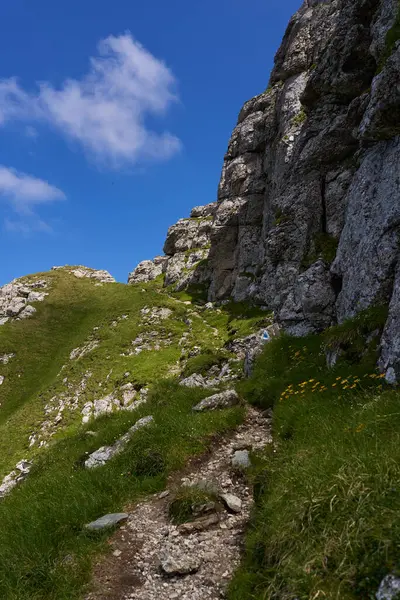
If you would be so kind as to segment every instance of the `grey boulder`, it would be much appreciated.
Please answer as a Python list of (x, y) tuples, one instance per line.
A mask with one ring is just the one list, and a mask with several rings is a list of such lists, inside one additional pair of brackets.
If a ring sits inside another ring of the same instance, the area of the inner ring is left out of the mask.
[(213, 410), (221, 408), (225, 408), (233, 406), (238, 404), (240, 400), (238, 395), (235, 390), (228, 390), (221, 392), (204, 399), (191, 409), (196, 412), (202, 412), (208, 410)]
[(236, 451), (232, 459), (232, 466), (237, 469), (246, 469), (250, 467), (251, 465), (250, 457), (249, 456), (249, 452), (246, 450), (239, 450), (241, 451)]
[(126, 513), (113, 513), (111, 514), (107, 514), (100, 518), (84, 526), (86, 529), (92, 531), (97, 531), (112, 527), (122, 522), (126, 521), (130, 516)]
[(389, 574), (383, 579), (381, 583), (378, 591), (376, 595), (376, 600), (394, 600), (399, 597), (400, 591), (400, 577), (396, 576), (392, 574)]
[(226, 493), (228, 494), (221, 494), (220, 497), (223, 502), (228, 509), (229, 510), (234, 513), (240, 513), (242, 509), (242, 502), (240, 498), (232, 494)]

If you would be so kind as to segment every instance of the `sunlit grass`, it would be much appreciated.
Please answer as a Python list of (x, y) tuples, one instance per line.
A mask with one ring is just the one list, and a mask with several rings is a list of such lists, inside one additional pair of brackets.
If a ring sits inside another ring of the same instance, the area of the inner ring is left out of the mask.
[[(242, 383), (242, 390), (249, 400), (264, 407), (274, 407), (273, 430), (275, 447), (256, 459), (252, 477), (255, 488), (256, 506), (248, 534), (244, 562), (230, 586), (229, 600), (280, 600), (328, 598), (337, 600), (374, 599), (381, 579), (400, 567), (400, 427), (399, 392), (389, 388), (375, 368), (376, 354), (373, 345), (365, 343), (360, 353), (360, 335), (368, 336), (367, 318), (362, 314), (355, 322), (329, 331), (325, 335), (299, 339), (286, 337), (270, 342), (258, 363), (251, 380)], [(326, 339), (334, 340), (337, 336), (345, 348), (333, 369), (326, 368)], [(378, 324), (372, 319), (369, 326), (374, 329)], [(352, 347), (350, 339), (355, 340), (356, 348)]]

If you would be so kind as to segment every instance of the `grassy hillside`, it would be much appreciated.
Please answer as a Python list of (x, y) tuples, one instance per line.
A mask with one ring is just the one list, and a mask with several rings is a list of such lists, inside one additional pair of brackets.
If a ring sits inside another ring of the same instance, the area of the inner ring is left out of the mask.
[[(0, 503), (0, 597), (9, 600), (81, 598), (85, 584), (89, 579), (91, 556), (100, 549), (105, 540), (84, 531), (83, 525), (105, 513), (121, 510), (125, 503), (164, 487), (168, 473), (184, 465), (190, 455), (203, 452), (215, 436), (235, 427), (242, 421), (244, 413), (241, 406), (214, 413), (192, 414), (192, 406), (211, 392), (203, 389), (191, 389), (178, 385), (177, 375), (183, 370), (190, 350), (195, 346), (200, 347), (200, 355), (195, 358), (209, 367), (223, 356), (231, 356), (222, 346), (235, 331), (250, 332), (265, 314), (257, 312), (247, 315), (244, 310), (205, 311), (196, 302), (197, 295), (181, 294), (174, 297), (165, 293), (160, 282), (137, 286), (114, 284), (97, 285), (93, 280), (78, 279), (65, 270), (37, 275), (48, 280), (48, 296), (31, 319), (11, 322), (0, 328), (0, 354), (16, 353), (7, 365), (0, 365), (0, 374), (6, 376), (1, 391), (0, 424), (0, 477), (5, 476), (21, 458), (33, 459), (34, 466), (28, 478)], [(85, 403), (119, 390), (128, 381), (138, 390), (144, 387), (149, 389), (148, 401), (135, 410), (114, 412), (82, 425), (81, 409)], [(90, 452), (117, 439), (140, 418), (152, 414), (155, 424), (138, 433), (125, 452), (101, 469), (90, 471), (83, 468), (84, 460)], [(43, 432), (47, 447), (29, 446), (29, 437), (33, 432), (40, 437), (42, 424), (49, 418), (44, 407), (57, 404), (57, 399), (76, 395), (78, 391), (78, 405), (73, 409), (67, 406), (53, 436), (46, 436), (53, 428)], [(95, 340), (99, 345), (81, 358), (70, 359), (71, 351)], [(150, 344), (140, 354), (128, 355), (139, 335)], [(166, 319), (152, 316), (153, 308), (171, 310)]]
[[(65, 270), (36, 275), (48, 281), (48, 296), (31, 319), (8, 323), (0, 328), (0, 354), (16, 353), (9, 363), (0, 367), (5, 380), (0, 389), (0, 478), (7, 474), (23, 458), (34, 460), (30, 476), (0, 503), (0, 597), (9, 600), (82, 600), (94, 557), (107, 547), (107, 535), (93, 535), (84, 530), (84, 524), (106, 513), (120, 511), (125, 505), (165, 487), (168, 474), (184, 466), (190, 456), (204, 452), (214, 438), (236, 427), (244, 419), (243, 405), (214, 412), (192, 414), (192, 406), (211, 392), (179, 386), (178, 376), (204, 372), (232, 357), (224, 343), (253, 332), (268, 321), (266, 313), (244, 305), (229, 304), (219, 310), (205, 310), (201, 290), (173, 294), (163, 289), (160, 280), (145, 285), (97, 284), (92, 280), (78, 279)], [(376, 369), (377, 344), (387, 310), (377, 307), (320, 335), (299, 339), (282, 336), (267, 345), (250, 379), (237, 381), (237, 389), (245, 400), (261, 408), (273, 408), (274, 447), (254, 457), (249, 483), (254, 486), (255, 503), (242, 564), (230, 586), (229, 600), (301, 600), (321, 598), (348, 600), (373, 598), (382, 577), (399, 569), (400, 501), (400, 432), (399, 392), (386, 386)], [(136, 390), (149, 389), (147, 402), (132, 411), (119, 410), (82, 424), (82, 406), (112, 393), (119, 397), (126, 381)], [(87, 455), (103, 445), (111, 444), (129, 429), (140, 417), (154, 416), (154, 425), (137, 433), (124, 452), (100, 469), (92, 471), (82, 468)], [(60, 398), (66, 405), (56, 425), (54, 418)], [(334, 368), (327, 368), (326, 353), (338, 355)], [(69, 358), (76, 347), (83, 351), (82, 358)], [(231, 362), (232, 369), (241, 370), (240, 362)], [(30, 446), (32, 433), (37, 441)], [(134, 353), (139, 343), (143, 351)]]

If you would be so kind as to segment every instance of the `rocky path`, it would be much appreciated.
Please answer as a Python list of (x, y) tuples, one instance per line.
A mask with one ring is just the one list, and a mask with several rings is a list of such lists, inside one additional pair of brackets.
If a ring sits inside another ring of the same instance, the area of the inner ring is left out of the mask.
[[(234, 571), (239, 564), (245, 528), (248, 521), (252, 502), (252, 493), (247, 484), (245, 476), (233, 466), (236, 461), (246, 459), (246, 450), (262, 448), (271, 442), (270, 419), (253, 408), (249, 408), (245, 422), (234, 433), (229, 439), (220, 440), (206, 456), (195, 460), (182, 472), (171, 477), (166, 491), (136, 505), (129, 510), (129, 519), (110, 540), (111, 552), (94, 567), (94, 589), (85, 600), (211, 600), (224, 598), (227, 585)], [(208, 513), (187, 524), (176, 526), (169, 521), (168, 508), (175, 489), (183, 485), (195, 484), (216, 488), (225, 498), (225, 510)]]

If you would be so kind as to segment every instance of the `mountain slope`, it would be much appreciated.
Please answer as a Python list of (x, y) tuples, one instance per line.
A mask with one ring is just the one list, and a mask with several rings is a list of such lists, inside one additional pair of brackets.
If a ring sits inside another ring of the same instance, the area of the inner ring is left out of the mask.
[[(219, 411), (193, 414), (192, 407), (202, 399), (231, 385), (242, 374), (243, 362), (225, 343), (270, 323), (270, 317), (262, 311), (228, 306), (222, 309), (207, 308), (188, 295), (170, 295), (158, 281), (143, 285), (128, 286), (115, 283), (100, 283), (94, 279), (76, 277), (70, 267), (25, 278), (13, 285), (29, 285), (38, 280), (46, 282), (46, 297), (36, 305), (36, 312), (24, 319), (13, 318), (0, 327), (0, 355), (9, 357), (0, 366), (2, 376), (0, 418), (0, 474), (5, 477), (1, 490), (4, 497), (0, 504), (0, 596), (11, 600), (33, 598), (80, 598), (83, 584), (87, 581), (91, 555), (103, 540), (84, 533), (83, 526), (103, 513), (123, 508), (123, 503), (164, 487), (168, 472), (183, 465), (190, 455), (204, 452), (214, 437), (238, 425), (245, 415), (241, 405)], [(84, 463), (90, 453), (116, 442), (145, 416), (153, 419), (147, 428), (137, 432), (125, 451), (99, 469), (86, 469)], [(191, 387), (178, 381), (192, 373), (201, 378), (201, 386)]]

